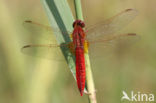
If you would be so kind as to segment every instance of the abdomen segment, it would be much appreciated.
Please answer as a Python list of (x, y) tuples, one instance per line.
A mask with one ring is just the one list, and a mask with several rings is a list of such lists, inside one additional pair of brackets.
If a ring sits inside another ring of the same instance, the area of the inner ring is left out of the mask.
[(83, 95), (85, 84), (85, 74), (86, 76), (85, 69), (85, 63), (84, 52), (83, 48), (79, 47), (76, 47), (75, 51), (76, 61), (76, 75), (77, 83), (81, 96)]

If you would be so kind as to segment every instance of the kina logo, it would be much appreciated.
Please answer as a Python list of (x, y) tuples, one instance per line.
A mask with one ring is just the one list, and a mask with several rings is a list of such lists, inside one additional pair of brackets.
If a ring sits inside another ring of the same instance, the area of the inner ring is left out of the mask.
[(150, 93), (151, 94), (147, 93), (149, 94), (139, 92), (135, 93), (133, 92), (135, 91), (131, 91), (131, 94), (129, 95), (124, 91), (122, 91), (122, 96), (121, 101), (127, 101), (125, 100), (129, 101), (133, 101), (138, 102), (136, 101), (141, 102), (139, 101), (144, 102), (142, 101), (146, 102), (144, 101), (149, 102), (153, 102), (155, 98), (154, 99), (154, 94)]

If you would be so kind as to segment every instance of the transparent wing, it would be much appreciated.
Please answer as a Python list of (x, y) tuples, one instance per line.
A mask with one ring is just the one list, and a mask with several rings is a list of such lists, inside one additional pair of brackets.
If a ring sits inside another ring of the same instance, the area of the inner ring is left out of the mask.
[(49, 26), (41, 24), (37, 22), (29, 20), (27, 20), (23, 22), (24, 27), (29, 31), (30, 31), (34, 34), (30, 36), (35, 36), (35, 38), (43, 38), (44, 40), (51, 41), (52, 42), (54, 37), (54, 33), (57, 34), (61, 33), (60, 32), (64, 35), (63, 36), (69, 37), (69, 35), (67, 35), (72, 33), (69, 31), (60, 31), (60, 29), (58, 28), (53, 28), (53, 29)]
[[(71, 45), (67, 44), (60, 45), (50, 44), (45, 45), (43, 44), (44, 45), (40, 44), (42, 45), (36, 44), (31, 44), (33, 45), (29, 44), (31, 45), (26, 45), (21, 48), (22, 53), (26, 54), (27, 55), (39, 57), (48, 59), (52, 60), (56, 60), (63, 61), (65, 60), (62, 51), (61, 53), (61, 49), (63, 49), (65, 53), (65, 50), (69, 50), (70, 47), (69, 46)], [(72, 56), (72, 54), (67, 55), (70, 56)]]
[(108, 34), (111, 35), (115, 33), (131, 22), (136, 15), (137, 15), (137, 11), (133, 9), (127, 9), (123, 11), (118, 14), (107, 20), (102, 22), (90, 27), (85, 31), (87, 31), (86, 34), (87, 34), (86, 39), (91, 40), (95, 40), (108, 35)]
[(125, 34), (120, 34), (112, 35), (106, 38), (102, 38), (98, 40), (94, 41), (89, 41), (89, 54), (91, 59), (105, 58), (106, 56), (110, 56), (117, 53), (120, 53), (126, 49), (130, 47), (130, 45), (134, 43), (140, 39), (140, 37), (134, 33), (129, 33)]

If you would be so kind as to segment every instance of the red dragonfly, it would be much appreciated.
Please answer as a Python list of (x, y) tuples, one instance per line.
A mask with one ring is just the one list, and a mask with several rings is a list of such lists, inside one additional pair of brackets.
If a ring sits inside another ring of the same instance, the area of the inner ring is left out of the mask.
[[(64, 47), (70, 49), (73, 53), (76, 59), (75, 63), (76, 65), (76, 75), (77, 85), (81, 95), (82, 96), (84, 91), (85, 85), (85, 80), (86, 76), (85, 69), (85, 58), (84, 54), (89, 52), (90, 59), (92, 59), (92, 55), (94, 57), (93, 55), (97, 56), (98, 55), (102, 56), (102, 51), (104, 49), (101, 49), (102, 48), (107, 45), (117, 43), (123, 40), (126, 41), (130, 38), (134, 39), (138, 36), (134, 33), (117, 34), (113, 34), (132, 21), (133, 19), (137, 14), (137, 11), (133, 9), (127, 9), (107, 20), (99, 23), (84, 30), (85, 24), (83, 21), (79, 20), (75, 20), (74, 24), (73, 22), (72, 42), (66, 43), (65, 43)], [(30, 52), (36, 49), (39, 50), (44, 49), (46, 53), (51, 49), (53, 51), (55, 51), (54, 56), (58, 51), (54, 49), (60, 47), (60, 45), (55, 44), (41, 45), (35, 44), (33, 45), (27, 45), (22, 48), (22, 50)], [(25, 21), (25, 24), (32, 25), (41, 26), (47, 28), (45, 29), (50, 29), (52, 28), (32, 21)], [(101, 52), (101, 53), (95, 53), (95, 51)], [(98, 50), (98, 47), (102, 47), (100, 49)], [(72, 51), (71, 49), (72, 46)]]

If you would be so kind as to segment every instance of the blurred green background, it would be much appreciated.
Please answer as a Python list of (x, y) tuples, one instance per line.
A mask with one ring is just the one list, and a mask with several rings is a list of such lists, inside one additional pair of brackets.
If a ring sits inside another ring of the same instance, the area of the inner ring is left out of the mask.
[[(88, 99), (85, 94), (82, 98), (80, 95), (75, 81), (66, 63), (64, 63), (57, 61), (52, 61), (45, 59), (41, 59), (29, 56), (22, 54), (20, 50), (22, 46), (26, 45), (34, 40), (28, 37), (29, 33), (22, 25), (23, 21), (29, 19), (37, 21), (43, 24), (48, 24), (48, 20), (41, 3), (40, 4), (40, 0), (1, 0), (0, 3), (0, 103), (74, 103), (87, 103)], [(83, 12), (86, 25), (90, 25), (94, 24), (99, 21), (106, 19), (125, 9), (129, 8), (133, 8), (137, 9), (139, 14), (131, 24), (125, 27), (121, 32), (133, 32), (141, 36), (141, 39), (135, 43), (130, 48), (126, 48), (125, 50), (117, 52), (113, 58), (107, 60), (96, 61), (92, 63), (92, 67), (95, 84), (97, 91), (97, 99), (98, 103), (121, 103), (121, 98), (123, 90), (129, 93), (132, 91), (136, 92), (147, 93), (152, 93), (156, 95), (156, 49), (155, 45), (156, 31), (156, 9), (155, 7), (156, 1), (154, 0), (91, 0), (82, 0)], [(74, 14), (73, 0), (68, 0), (70, 7)]]

